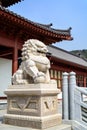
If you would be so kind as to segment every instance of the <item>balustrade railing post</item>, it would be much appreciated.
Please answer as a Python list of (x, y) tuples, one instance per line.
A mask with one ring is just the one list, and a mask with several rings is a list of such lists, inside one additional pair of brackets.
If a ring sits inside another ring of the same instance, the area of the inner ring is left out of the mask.
[(69, 112), (68, 107), (69, 109), (68, 104), (68, 73), (66, 72), (63, 73), (62, 82), (62, 117), (64, 120), (68, 120), (69, 118)]
[(70, 116), (70, 120), (74, 120), (75, 116), (75, 109), (74, 96), (74, 92), (76, 85), (76, 74), (77, 73), (73, 72), (68, 73), (70, 74), (69, 81), (69, 104), (70, 114), (69, 118)]

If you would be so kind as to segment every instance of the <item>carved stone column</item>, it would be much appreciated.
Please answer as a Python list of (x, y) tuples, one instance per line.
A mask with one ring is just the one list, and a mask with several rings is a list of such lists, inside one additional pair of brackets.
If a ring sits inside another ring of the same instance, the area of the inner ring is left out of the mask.
[(70, 120), (74, 120), (75, 118), (75, 106), (74, 99), (75, 101), (74, 97), (74, 93), (76, 85), (76, 73), (74, 72), (70, 72), (69, 76), (70, 74), (69, 83), (69, 101), (70, 115)]
[(68, 120), (69, 118), (69, 103), (68, 99), (69, 101), (68, 92), (68, 73), (66, 72), (63, 73), (62, 87), (62, 116), (64, 120)]

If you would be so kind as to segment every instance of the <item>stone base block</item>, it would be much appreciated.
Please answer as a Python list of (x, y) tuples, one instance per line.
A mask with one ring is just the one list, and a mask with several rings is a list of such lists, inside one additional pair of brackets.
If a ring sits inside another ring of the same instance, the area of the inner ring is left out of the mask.
[(9, 124), (18, 126), (29, 127), (41, 129), (46, 128), (57, 125), (61, 123), (61, 119), (62, 119), (60, 114), (58, 114), (58, 104), (57, 95), (59, 92), (59, 91), (56, 84), (31, 84), (27, 85), (11, 85), (5, 92), (6, 95), (7, 93), (7, 104), (8, 102), (7, 109), (7, 113), (4, 117), (4, 122), (5, 124)]
[(5, 114), (4, 117), (4, 121), (2, 121), (6, 124), (15, 125), (15, 126), (28, 127), (39, 129), (43, 129), (47, 128), (61, 124), (61, 115), (60, 114), (50, 115), (52, 116), (39, 117), (29, 116), (19, 115), (9, 114)]

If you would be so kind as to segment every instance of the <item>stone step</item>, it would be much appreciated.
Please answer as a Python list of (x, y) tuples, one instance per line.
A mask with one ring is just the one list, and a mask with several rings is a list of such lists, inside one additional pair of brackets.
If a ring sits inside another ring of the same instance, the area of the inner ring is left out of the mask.
[[(37, 129), (30, 128), (22, 127), (14, 126), (10, 125), (6, 125), (1, 123), (0, 126), (0, 130), (2, 129), (3, 130), (39, 130)], [(43, 130), (71, 130), (71, 125), (61, 124), (63, 125), (60, 125), (52, 127), (51, 127)]]
[(47, 130), (71, 130), (71, 125), (63, 124), (60, 125), (46, 129)]
[(71, 125), (67, 125), (63, 124), (64, 125), (59, 126), (59, 130), (71, 130)]

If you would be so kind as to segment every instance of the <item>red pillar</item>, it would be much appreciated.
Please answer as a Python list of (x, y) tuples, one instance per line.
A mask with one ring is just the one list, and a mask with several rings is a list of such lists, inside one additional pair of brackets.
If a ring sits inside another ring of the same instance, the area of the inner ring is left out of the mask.
[(84, 87), (86, 87), (86, 76), (84, 76)]
[(13, 50), (13, 54), (12, 67), (12, 74), (14, 74), (18, 68), (18, 50), (17, 45), (18, 43), (16, 38), (15, 43)]

